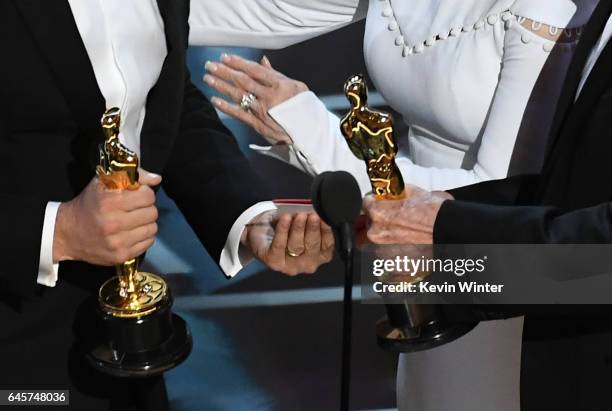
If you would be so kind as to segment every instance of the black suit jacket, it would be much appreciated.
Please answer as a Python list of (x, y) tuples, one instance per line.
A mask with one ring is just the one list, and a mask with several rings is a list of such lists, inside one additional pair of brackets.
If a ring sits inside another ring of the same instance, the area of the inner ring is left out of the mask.
[[(574, 101), (585, 63), (612, 10), (612, 2), (601, 1), (584, 31), (567, 74), (553, 125), (548, 152), (542, 173), (538, 175), (525, 175), (463, 187), (452, 191), (457, 201), (447, 201), (442, 205), (434, 227), (434, 242), (442, 244), (462, 243), (466, 244), (543, 243), (612, 243), (612, 128), (611, 124), (612, 104), (612, 41), (607, 44), (592, 71), (578, 98)], [(508, 309), (507, 315), (515, 311), (563, 317), (572, 312), (583, 317), (586, 310), (566, 309), (556, 306)], [(612, 313), (612, 308), (593, 307), (590, 313), (600, 317), (585, 324), (582, 320), (583, 331), (602, 326), (612, 327), (606, 320), (603, 324), (598, 320)], [(495, 312), (500, 308), (487, 307)]]
[[(106, 105), (97, 84), (91, 64), (66, 0), (5, 0), (0, 3), (0, 45), (3, 57), (0, 70), (0, 351), (3, 357), (0, 374), (0, 389), (9, 385), (27, 387), (56, 385), (58, 389), (68, 384), (68, 352), (72, 339), (70, 327), (79, 303), (96, 292), (100, 284), (114, 273), (114, 269), (73, 262), (60, 264), (58, 285), (54, 288), (41, 287), (36, 284), (45, 205), (49, 201), (66, 201), (75, 197), (94, 176), (98, 144), (103, 140), (99, 121)], [(189, 1), (185, 0), (157, 0), (164, 23), (168, 52), (158, 82), (149, 93), (141, 139), (141, 167), (163, 176), (163, 188), (176, 203), (212, 257), (218, 258), (234, 220), (248, 207), (265, 198), (265, 193), (231, 134), (221, 123), (212, 106), (190, 81), (185, 62), (188, 34)], [(25, 376), (18, 369), (29, 369)]]

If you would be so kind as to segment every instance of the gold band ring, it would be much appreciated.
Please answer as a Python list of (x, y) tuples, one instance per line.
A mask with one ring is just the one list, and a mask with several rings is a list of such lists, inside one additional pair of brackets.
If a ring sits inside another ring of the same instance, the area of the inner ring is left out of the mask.
[(293, 257), (297, 257), (301, 256), (304, 252), (303, 251), (299, 253), (296, 252), (292, 250), (288, 247), (287, 247), (286, 251), (288, 256)]

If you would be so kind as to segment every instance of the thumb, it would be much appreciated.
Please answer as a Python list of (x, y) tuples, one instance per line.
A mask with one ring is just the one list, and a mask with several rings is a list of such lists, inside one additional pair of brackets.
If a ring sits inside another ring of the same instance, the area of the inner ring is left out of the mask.
[(163, 178), (159, 175), (151, 172), (149, 172), (143, 169), (139, 169), (139, 183), (142, 185), (146, 185), (152, 187), (156, 186), (160, 184)]

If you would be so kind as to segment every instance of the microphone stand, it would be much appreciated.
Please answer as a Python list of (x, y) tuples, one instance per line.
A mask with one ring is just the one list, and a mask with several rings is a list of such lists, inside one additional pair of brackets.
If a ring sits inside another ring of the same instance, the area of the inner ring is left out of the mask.
[(352, 228), (349, 223), (344, 223), (339, 227), (340, 250), (340, 254), (344, 262), (345, 268), (344, 294), (343, 301), (343, 321), (342, 342), (343, 346), (342, 357), (341, 386), (341, 398), (340, 411), (349, 411), (350, 391), (351, 350), (352, 322), (352, 292), (354, 280), (353, 271), (353, 237)]
[(312, 202), (315, 209), (320, 216), (334, 231), (337, 246), (336, 250), (343, 261), (345, 266), (342, 337), (341, 393), (340, 411), (348, 411), (350, 398), (350, 372), (352, 321), (352, 297), (353, 279), (354, 241), (353, 226), (359, 215), (361, 207), (361, 195), (358, 184), (352, 175), (343, 171), (321, 173), (314, 179), (312, 186)]

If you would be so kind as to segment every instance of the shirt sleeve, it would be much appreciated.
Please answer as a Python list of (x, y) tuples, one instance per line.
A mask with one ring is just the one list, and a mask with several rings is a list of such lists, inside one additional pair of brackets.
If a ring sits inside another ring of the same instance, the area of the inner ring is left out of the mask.
[[(323, 103), (314, 93), (309, 91), (301, 93), (269, 110), (270, 115), (287, 133), (291, 137), (293, 144), (290, 150), (294, 152), (294, 156), (286, 156), (290, 161), (284, 160), (312, 175), (319, 174), (326, 171), (333, 171), (342, 170), (351, 173), (356, 179), (363, 194), (371, 192), (371, 185), (367, 173), (365, 163), (353, 155), (340, 130), (340, 119), (332, 113), (327, 110)], [(288, 150), (280, 146), (272, 146), (271, 150), (278, 155), (281, 150)]]
[(37, 283), (46, 286), (51, 287), (55, 287), (58, 277), (58, 268), (59, 264), (53, 261), (53, 245), (55, 225), (58, 209), (61, 203), (57, 202), (48, 202), (45, 211), (41, 241), (41, 245)]
[(189, 43), (195, 46), (236, 46), (272, 49), (285, 47), (323, 34), (340, 28), (365, 17), (367, 6), (367, 0), (191, 0), (189, 21), (190, 29)]
[(220, 266), (224, 273), (229, 278), (234, 277), (240, 270), (252, 260), (252, 257), (248, 255), (241, 246), (240, 240), (246, 225), (254, 218), (258, 215), (264, 212), (277, 209), (271, 200), (255, 204), (242, 213), (237, 219), (231, 228), (226, 242), (220, 257)]

